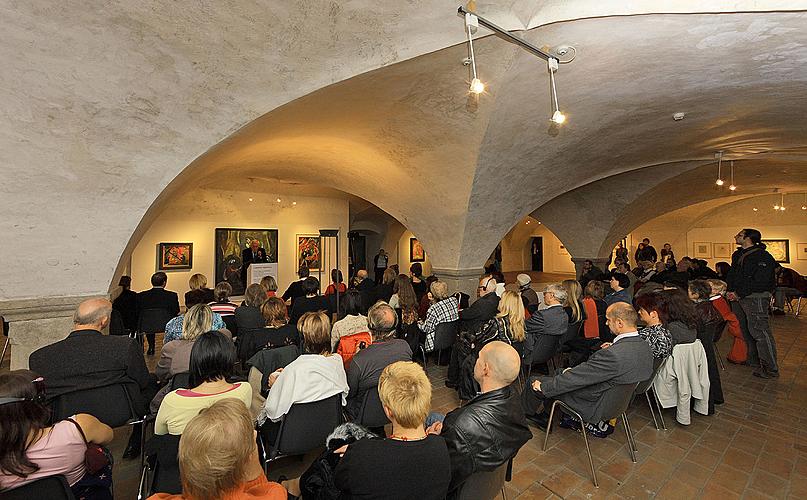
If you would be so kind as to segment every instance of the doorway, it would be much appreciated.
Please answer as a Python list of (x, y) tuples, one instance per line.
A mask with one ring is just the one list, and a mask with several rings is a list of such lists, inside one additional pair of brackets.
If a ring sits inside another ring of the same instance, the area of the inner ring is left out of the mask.
[(351, 232), (348, 234), (349, 240), (349, 277), (352, 278), (359, 269), (367, 269), (366, 264), (366, 237), (358, 232)]
[(538, 236), (539, 237), (532, 237), (531, 242), (530, 248), (531, 262), (531, 271), (543, 272), (543, 241), (542, 237)]

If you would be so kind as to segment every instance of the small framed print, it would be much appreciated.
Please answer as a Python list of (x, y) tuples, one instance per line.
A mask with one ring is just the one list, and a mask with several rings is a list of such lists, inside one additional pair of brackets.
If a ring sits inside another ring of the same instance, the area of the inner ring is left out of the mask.
[(425, 262), (425, 252), (421, 244), (417, 238), (411, 237), (410, 240), (410, 262)]
[(158, 270), (187, 270), (192, 269), (193, 247), (193, 243), (159, 243), (158, 250)]
[(707, 259), (712, 257), (712, 244), (709, 242), (693, 242), (693, 256), (697, 258), (703, 259)]
[(324, 270), (322, 267), (321, 240), (319, 235), (303, 235), (297, 234), (297, 252), (298, 268), (307, 267), (309, 271), (317, 271)]
[(796, 255), (797, 260), (807, 260), (807, 243), (797, 243), (797, 257)]
[(730, 258), (734, 249), (737, 246), (730, 243), (713, 243), (713, 252), (714, 258)]
[(763, 239), (762, 242), (766, 245), (766, 249), (774, 258), (776, 262), (785, 263), (790, 263), (789, 248), (789, 239)]

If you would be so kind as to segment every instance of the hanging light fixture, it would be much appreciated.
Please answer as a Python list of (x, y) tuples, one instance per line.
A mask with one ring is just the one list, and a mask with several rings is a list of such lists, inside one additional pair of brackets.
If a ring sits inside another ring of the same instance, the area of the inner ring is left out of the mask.
[(724, 180), (723, 180), (721, 175), (722, 161), (722, 152), (718, 152), (716, 155), (718, 159), (718, 172), (716, 182), (715, 182), (717, 186), (723, 186), (724, 184)]
[(786, 209), (784, 205), (784, 193), (781, 193), (781, 202), (779, 210), (781, 211), (785, 211)]
[(553, 58), (547, 59), (547, 64), (550, 76), (550, 80), (552, 93), (552, 99), (554, 107), (554, 111), (550, 120), (556, 124), (561, 125), (566, 121), (566, 117), (560, 110), (557, 95), (554, 73), (558, 70), (559, 64), (558, 60)]
[(731, 175), (731, 183), (729, 187), (730, 192), (731, 191), (735, 191), (737, 188), (735, 184), (734, 183), (734, 164), (733, 159), (730, 163)]
[(805, 197), (804, 202), (801, 208), (803, 210), (807, 210), (807, 192), (805, 192)]
[(483, 93), (485, 89), (484, 83), (478, 78), (475, 61), (475, 56), (473, 47), (472, 34), (478, 30), (478, 20), (477, 16), (469, 12), (465, 14), (465, 23), (468, 40), (469, 57), (472, 73), (472, 78), (469, 89), (471, 93), (478, 95)]

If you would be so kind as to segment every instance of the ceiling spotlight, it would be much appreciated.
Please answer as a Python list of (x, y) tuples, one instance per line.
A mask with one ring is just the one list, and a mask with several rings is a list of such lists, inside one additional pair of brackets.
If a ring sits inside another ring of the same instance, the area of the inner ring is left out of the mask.
[(526, 224), (530, 224), (530, 221), (528, 220), (527, 219)]
[(780, 208), (781, 207), (777, 204), (773, 206), (774, 211), (775, 210), (779, 210)]
[(718, 160), (718, 171), (717, 178), (715, 184), (718, 186), (723, 186), (724, 184), (721, 173), (722, 163), (722, 150), (715, 154)]
[(729, 190), (734, 191), (738, 188), (736, 186), (734, 183), (734, 165), (733, 161), (730, 162), (731, 174), (731, 183), (729, 187)]
[(469, 12), (465, 14), (465, 24), (468, 41), (468, 46), (470, 63), (472, 74), (472, 78), (469, 89), (471, 93), (478, 95), (483, 93), (485, 89), (485, 86), (478, 77), (476, 68), (474, 51), (473, 49), (472, 34), (476, 32), (478, 28), (478, 17)]
[[(778, 210), (783, 211), (786, 209), (784, 205), (784, 194), (782, 191), (781, 196), (781, 202), (780, 202)], [(776, 207), (775, 208), (776, 210)]]
[(729, 190), (734, 191), (737, 189), (735, 185), (733, 184), (732, 183), (729, 187)]
[(249, 197), (251, 198), (248, 198), (249, 203), (250, 202), (253, 202), (253, 198)]
[(553, 113), (553, 114), (551, 121), (557, 124), (562, 124), (566, 121), (566, 117), (561, 111), (557, 110)]
[(539, 220), (537, 223), (538, 224), (540, 224), (538, 225), (542, 224)]
[(758, 210), (758, 208), (754, 207), (752, 210), (755, 212), (759, 211)]
[(551, 97), (554, 102), (554, 110), (551, 121), (559, 125), (563, 124), (566, 120), (566, 116), (559, 110), (559, 104), (557, 96), (554, 74), (558, 69), (559, 63), (557, 59), (551, 58), (546, 61), (550, 75), (550, 78), (552, 93)]
[(787, 209), (783, 206), (781, 206), (780, 209), (780, 211), (784, 211)]
[(294, 200), (292, 203), (293, 206), (296, 206), (297, 204), (296, 200), (295, 202)]
[(473, 78), (470, 85), (470, 92), (478, 95), (483, 93), (485, 89), (484, 83), (478, 78)]
[(282, 201), (281, 198), (277, 198), (276, 201), (278, 203), (280, 203)]
[(676, 112), (678, 113), (674, 113), (673, 116), (674, 121), (680, 121), (684, 119), (685, 117), (685, 113), (681, 112)]
[(807, 210), (807, 205), (804, 205), (800, 208), (803, 210)]
[(718, 178), (715, 183), (719, 186), (723, 186), (724, 185), (724, 181), (722, 179)]

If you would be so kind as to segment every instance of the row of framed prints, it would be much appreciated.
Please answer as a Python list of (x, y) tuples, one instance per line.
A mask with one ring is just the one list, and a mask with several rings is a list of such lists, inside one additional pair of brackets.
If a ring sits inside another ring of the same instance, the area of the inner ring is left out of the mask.
[[(716, 259), (729, 259), (738, 245), (729, 243), (693, 242), (693, 257), (703, 259), (715, 258)], [(763, 239), (762, 241), (766, 246), (767, 251), (772, 255), (777, 262), (784, 263), (790, 263), (789, 239)], [(797, 260), (807, 260), (807, 243), (797, 243)]]

